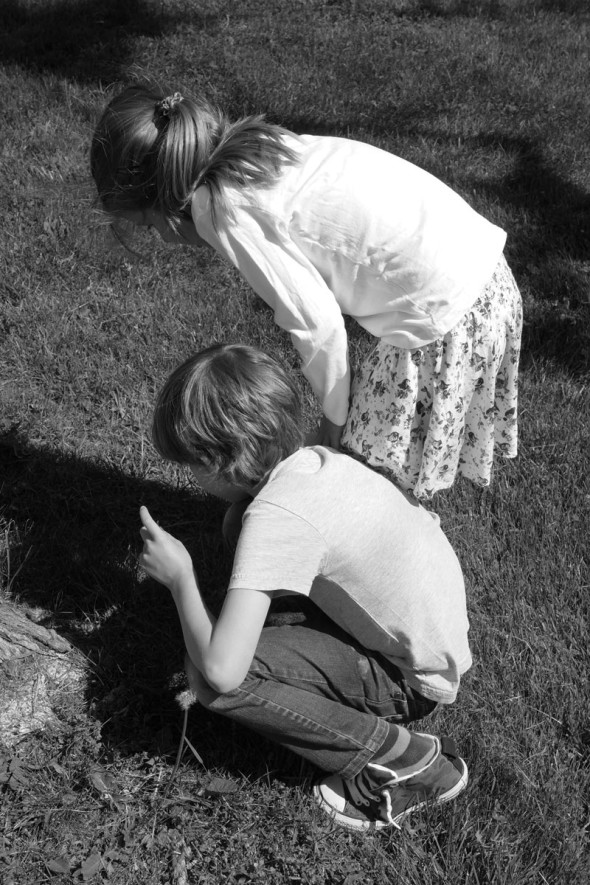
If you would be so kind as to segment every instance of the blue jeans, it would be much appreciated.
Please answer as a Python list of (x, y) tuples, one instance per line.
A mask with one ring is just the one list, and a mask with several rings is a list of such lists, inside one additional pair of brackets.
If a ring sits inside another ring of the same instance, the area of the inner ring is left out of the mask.
[(424, 698), (411, 689), (398, 669), (379, 654), (368, 652), (324, 615), (318, 612), (301, 624), (264, 628), (248, 676), (238, 688), (225, 694), (199, 692), (199, 700), (209, 709), (248, 727), (298, 754), (325, 771), (339, 774), (347, 780), (359, 773), (380, 749), (389, 733), (389, 723), (400, 725), (421, 718), (434, 710), (436, 703)]

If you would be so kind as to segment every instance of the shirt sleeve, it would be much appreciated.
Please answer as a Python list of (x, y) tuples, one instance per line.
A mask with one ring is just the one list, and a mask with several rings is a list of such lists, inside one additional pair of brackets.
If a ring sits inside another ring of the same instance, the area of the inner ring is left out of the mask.
[(249, 507), (244, 517), (228, 589), (244, 588), (270, 592), (282, 590), (309, 596), (314, 579), (321, 573), (327, 552), (326, 543), (317, 530), (302, 518), (279, 506), (263, 501), (255, 501)]
[(327, 418), (339, 426), (345, 423), (349, 408), (350, 377), (347, 337), (342, 313), (334, 295), (311, 262), (292, 240), (285, 225), (255, 206), (240, 206), (235, 209), (232, 219), (219, 216), (217, 227), (213, 226), (210, 212), (193, 211), (193, 218), (199, 234), (216, 250), (236, 267), (254, 290), (273, 310), (276, 323), (289, 334), (302, 360), (302, 370), (318, 399)]

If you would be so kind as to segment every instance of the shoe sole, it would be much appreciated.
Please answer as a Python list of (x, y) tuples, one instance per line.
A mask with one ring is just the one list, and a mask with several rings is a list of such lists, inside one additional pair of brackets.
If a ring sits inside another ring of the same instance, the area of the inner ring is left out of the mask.
[(383, 821), (368, 821), (352, 818), (340, 812), (324, 800), (319, 785), (314, 786), (313, 791), (314, 798), (320, 807), (339, 825), (353, 831), (360, 831), (381, 830), (392, 826), (399, 827), (400, 822), (406, 817), (420, 809), (428, 806), (433, 807), (453, 800), (466, 788), (469, 778), (467, 764), (460, 757), (455, 760), (462, 765), (461, 778), (454, 786), (434, 799), (426, 799), (410, 807), (397, 815), (391, 823)]

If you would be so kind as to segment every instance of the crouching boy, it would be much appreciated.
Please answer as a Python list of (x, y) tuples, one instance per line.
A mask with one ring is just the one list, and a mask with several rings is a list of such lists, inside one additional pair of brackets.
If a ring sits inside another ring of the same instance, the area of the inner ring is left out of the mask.
[[(186, 645), (188, 675), (203, 705), (283, 745), (318, 766), (326, 775), (313, 789), (318, 804), (341, 826), (363, 830), (399, 825), (404, 816), (428, 803), (441, 803), (455, 798), (467, 786), (467, 767), (450, 739), (407, 730), (403, 725), (455, 700), (461, 675), (471, 665), (463, 578), (459, 563), (435, 516), (381, 476), (346, 455), (321, 446), (305, 447), (297, 391), (284, 369), (260, 351), (241, 345), (214, 345), (188, 360), (172, 374), (158, 397), (153, 424), (153, 441), (162, 457), (188, 466), (203, 489), (232, 503), (243, 514), (228, 591), (218, 619), (204, 605), (193, 564), (185, 546), (155, 523), (145, 507), (141, 507), (142, 568), (169, 589), (177, 608)], [(287, 593), (310, 597), (322, 614), (302, 624), (264, 627), (271, 600)]]

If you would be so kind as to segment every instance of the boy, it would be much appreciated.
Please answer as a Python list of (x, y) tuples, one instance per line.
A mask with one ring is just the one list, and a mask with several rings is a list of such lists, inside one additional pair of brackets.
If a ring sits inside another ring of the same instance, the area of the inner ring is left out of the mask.
[[(230, 513), (244, 512), (228, 592), (217, 620), (203, 603), (190, 556), (184, 546), (156, 524), (144, 506), (141, 510), (143, 549), (139, 565), (170, 590), (177, 608), (186, 645), (188, 674), (202, 704), (291, 749), (330, 774), (313, 788), (316, 801), (338, 824), (358, 831), (398, 825), (405, 815), (427, 803), (452, 800), (467, 786), (467, 767), (450, 740), (406, 730), (402, 724), (428, 715), (437, 705), (454, 702), (461, 675), (471, 665), (463, 579), (458, 560), (434, 516), (384, 478), (344, 454), (320, 446), (304, 447), (298, 392), (282, 368), (259, 350), (239, 345), (214, 345), (185, 362), (171, 375), (158, 398), (153, 421), (153, 443), (163, 457), (188, 466), (204, 490), (233, 503)], [(263, 627), (272, 598), (288, 594), (308, 595), (324, 615), (301, 625)]]

